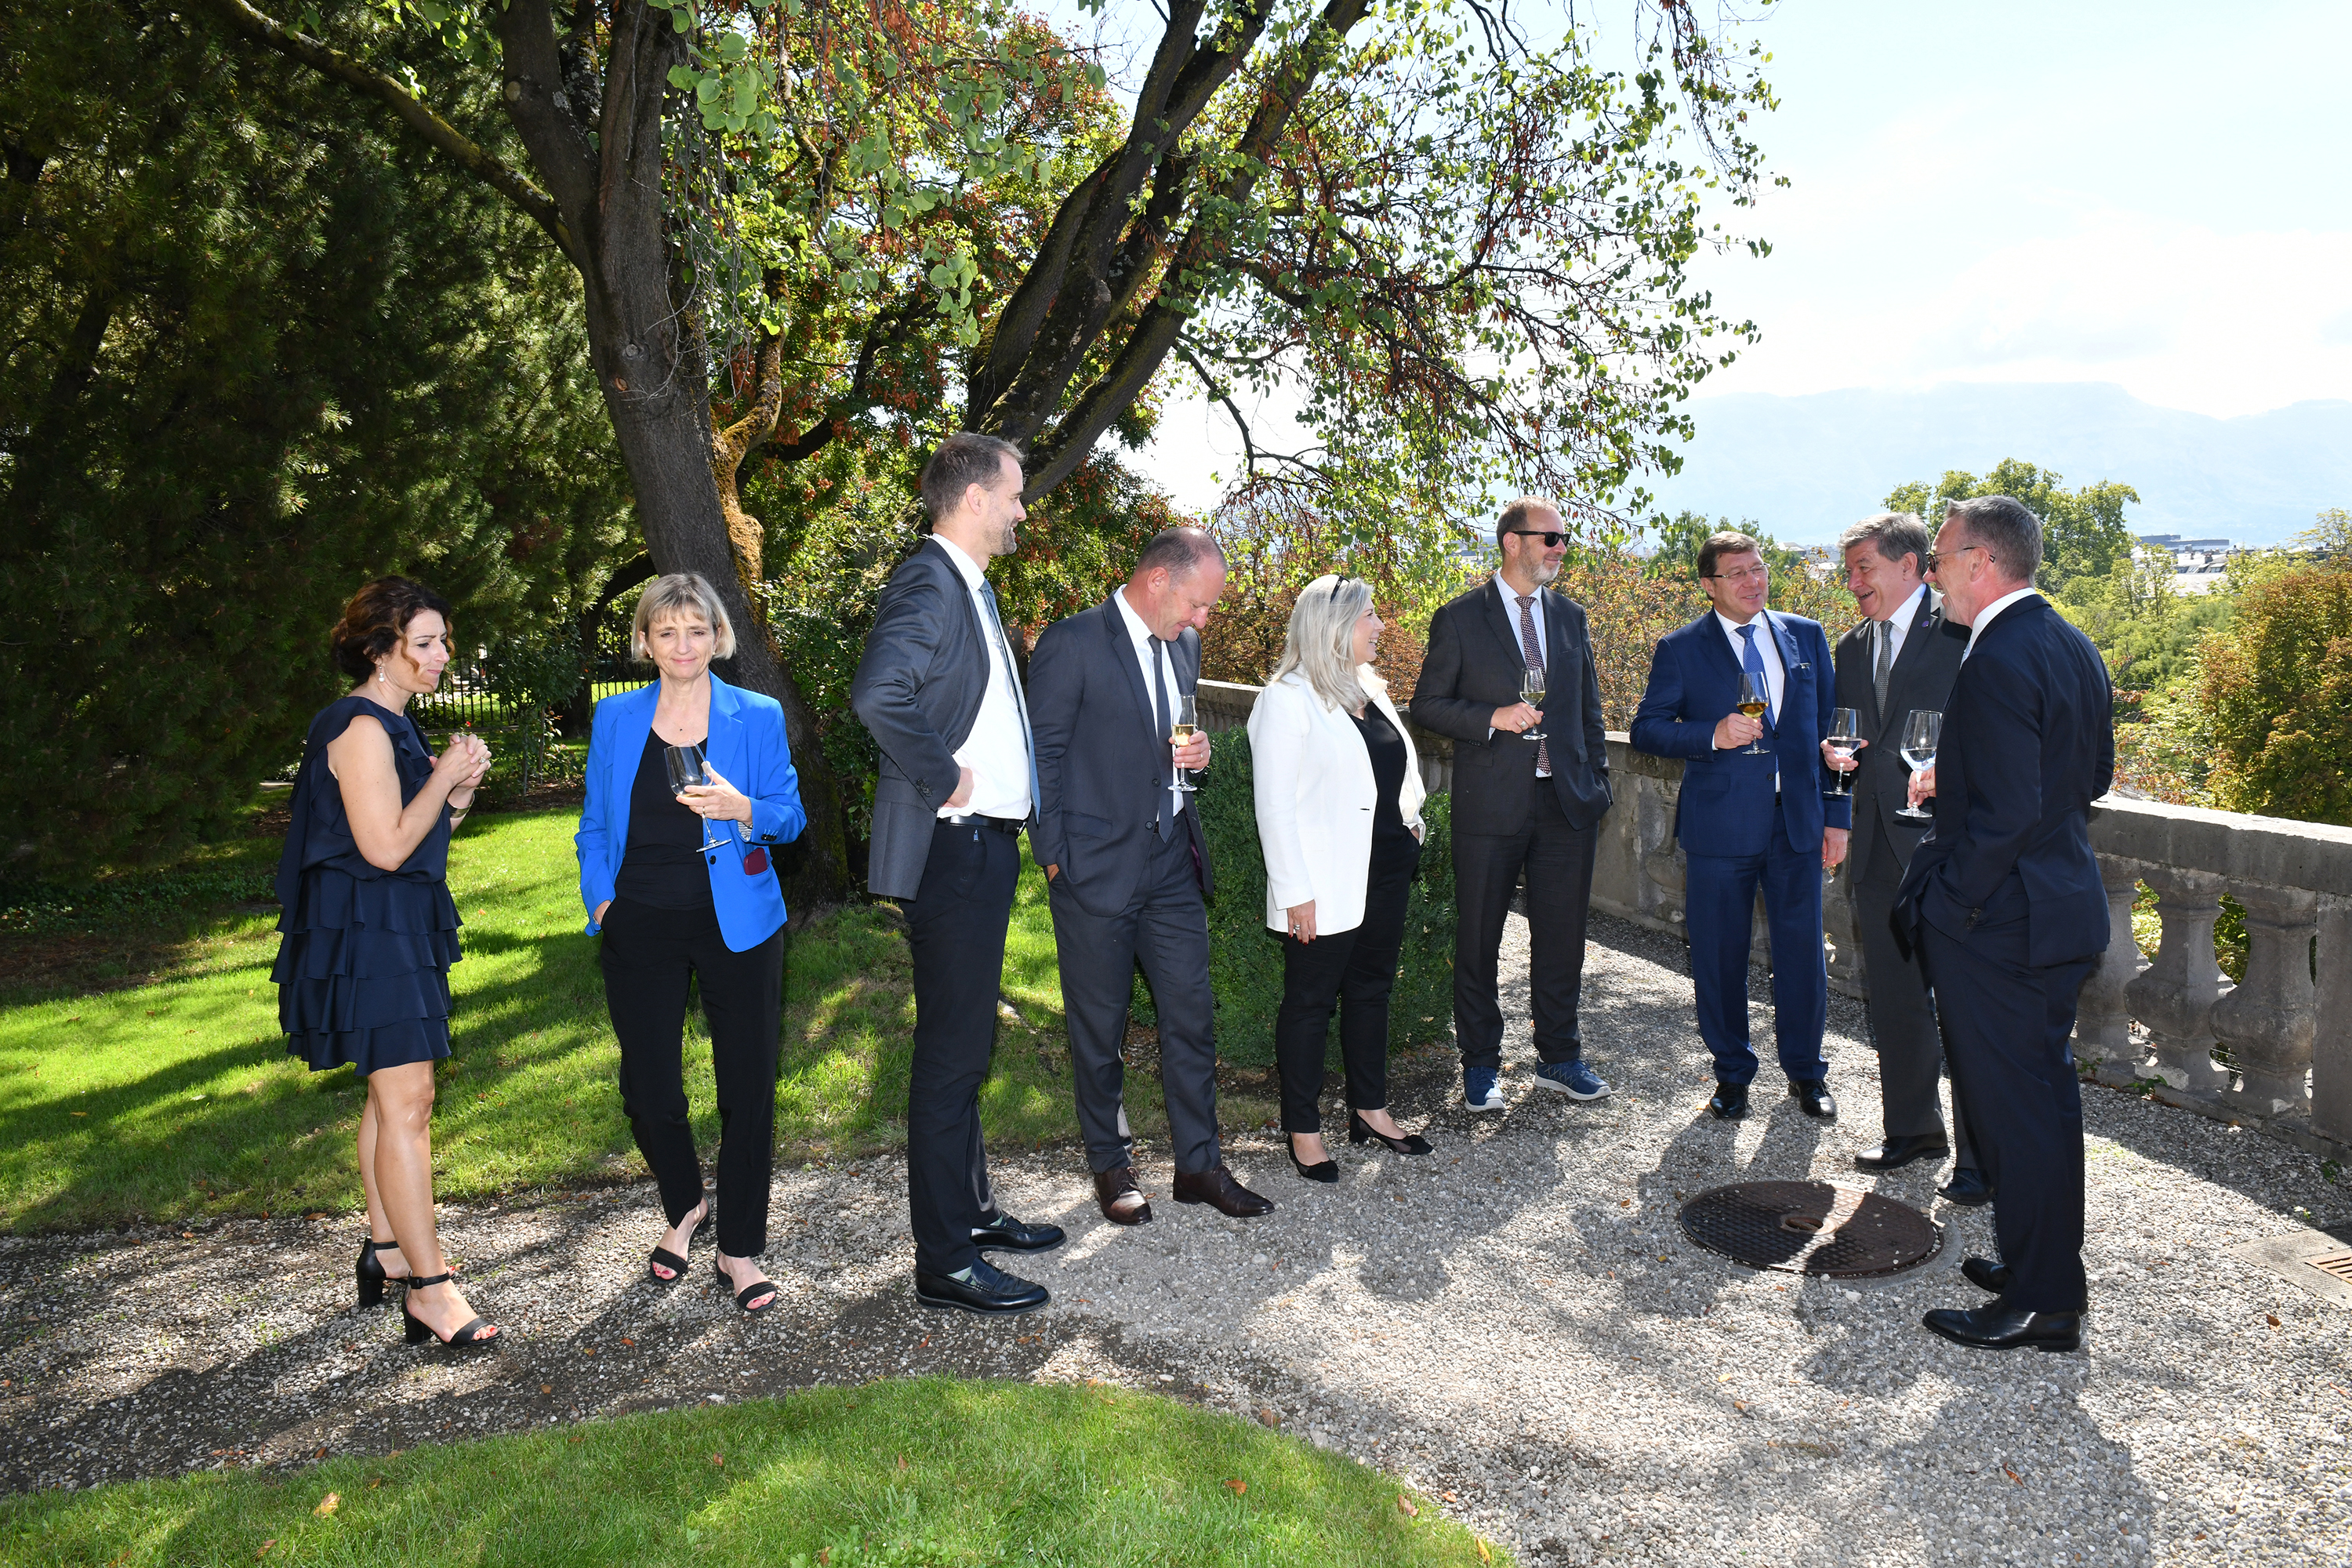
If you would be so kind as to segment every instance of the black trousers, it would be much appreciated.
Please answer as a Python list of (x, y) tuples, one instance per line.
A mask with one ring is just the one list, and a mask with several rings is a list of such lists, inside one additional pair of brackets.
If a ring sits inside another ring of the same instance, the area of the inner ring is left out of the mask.
[[(1885, 1132), (1890, 1138), (1944, 1133), (1938, 1091), (1945, 1058), (1925, 974), (1916, 950), (1906, 952), (1894, 928), (1894, 912), (1905, 864), (1884, 830), (1873, 836), (1867, 864), (1851, 867), (1851, 887), (1867, 994), (1867, 1016), (1879, 1064)], [(1982, 1170), (1956, 1091), (1952, 1138), (1956, 1168)], [(1865, 802), (1856, 811), (1873, 808)]]
[(1994, 1227), (2002, 1259), (2011, 1269), (2011, 1283), (2002, 1300), (2012, 1308), (2048, 1312), (2077, 1312), (2086, 1305), (2087, 1280), (2080, 1255), (2084, 1237), (2084, 1152), (2079, 1082), (2069, 1046), (2081, 987), (2095, 965), (2094, 958), (2037, 968), (2028, 965), (2026, 921), (2022, 918), (1979, 927), (1963, 942), (1922, 921), (1917, 927), (1920, 950), (1937, 998), (1937, 1014), (1958, 1100), (1985, 1174), (1995, 1188)]
[(656, 1180), (668, 1222), (674, 1226), (703, 1198), (701, 1167), (693, 1140), (682, 1076), (682, 1037), (690, 979), (697, 983), (710, 1037), (721, 1137), (717, 1161), (718, 1247), (731, 1257), (756, 1257), (764, 1251), (771, 1178), (784, 942), (782, 930), (740, 953), (728, 950), (714, 910), (688, 911), (656, 908), (615, 898), (604, 913), (600, 957), (608, 1006), (621, 1051), (620, 1089), (639, 1150)]
[(1410, 839), (1372, 847), (1362, 920), (1350, 931), (1318, 935), (1311, 943), (1284, 935), (1285, 994), (1276, 1022), (1276, 1048), (1281, 1085), (1282, 1126), (1285, 1132), (1320, 1132), (1319, 1099), (1330, 1019), (1336, 1004), (1341, 1016), (1340, 1038), (1349, 1107), (1358, 1111), (1385, 1109), (1389, 1006), (1401, 947), (1409, 893), (1420, 858), (1420, 846)]
[(940, 823), (934, 830), (917, 897), (901, 904), (908, 924), (916, 1007), (908, 1104), (908, 1174), (910, 1220), (918, 1269), (937, 1275), (959, 1272), (977, 1258), (971, 1232), (996, 1213), (988, 1177), (978, 1098), (991, 1064), (1009, 917), (1019, 873), (1018, 839), (986, 825)]
[(1465, 1066), (1499, 1068), (1503, 1026), (1497, 989), (1498, 949), (1510, 903), (1524, 869), (1531, 943), (1530, 984), (1534, 1042), (1544, 1063), (1572, 1061), (1580, 1056), (1580, 989), (1598, 824), (1579, 830), (1569, 824), (1549, 782), (1539, 782), (1528, 819), (1519, 831), (1510, 835), (1455, 834), (1453, 847), (1458, 910), (1455, 957), (1454, 1015), (1457, 1041)]

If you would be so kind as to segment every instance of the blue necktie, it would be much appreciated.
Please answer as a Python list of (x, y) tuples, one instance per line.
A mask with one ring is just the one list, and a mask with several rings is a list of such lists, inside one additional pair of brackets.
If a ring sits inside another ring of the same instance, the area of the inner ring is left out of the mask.
[(1769, 731), (1772, 728), (1775, 716), (1771, 710), (1769, 683), (1765, 668), (1755, 640), (1756, 626), (1752, 624), (1738, 628), (1743, 642), (1742, 668), (1752, 677), (1757, 689), (1765, 696), (1767, 702), (1766, 725)]

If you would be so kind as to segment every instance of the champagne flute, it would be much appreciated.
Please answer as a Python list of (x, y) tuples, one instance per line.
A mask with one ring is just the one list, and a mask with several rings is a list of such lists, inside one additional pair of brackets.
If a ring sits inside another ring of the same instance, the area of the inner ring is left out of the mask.
[[(1196, 698), (1194, 694), (1184, 693), (1175, 696), (1175, 712), (1171, 721), (1171, 744), (1172, 750), (1182, 750), (1197, 731)], [(1196, 787), (1189, 780), (1189, 770), (1179, 768), (1176, 772), (1176, 783), (1173, 787), (1180, 793), (1196, 793)]]
[[(1765, 684), (1762, 677), (1742, 670), (1738, 696), (1736, 705), (1738, 711), (1748, 718), (1761, 720), (1769, 706)], [(1760, 745), (1760, 736), (1740, 751), (1742, 754), (1766, 754), (1766, 749)]]
[[(1842, 761), (1852, 761), (1860, 743), (1858, 710), (1848, 708), (1836, 708), (1833, 712), (1827, 742), (1832, 755)], [(1832, 793), (1849, 795), (1853, 791), (1857, 769), (1838, 772)]]
[[(1547, 672), (1540, 667), (1529, 666), (1523, 672), (1520, 692), (1522, 700), (1529, 707), (1540, 710), (1547, 693)], [(1546, 741), (1549, 737), (1539, 729), (1532, 728), (1523, 732), (1523, 739), (1539, 742)]]
[[(1934, 710), (1911, 710), (1907, 716), (1901, 750), (1904, 760), (1916, 772), (1931, 767), (1935, 763), (1940, 733), (1941, 712)], [(1906, 805), (1894, 816), (1914, 821), (1933, 821), (1933, 812)]]
[[(673, 795), (681, 796), (687, 789), (708, 786), (710, 783), (704, 753), (699, 744), (665, 745), (665, 757)], [(713, 838), (713, 829), (706, 817), (703, 827), (705, 842), (699, 847), (703, 852), (730, 847), (730, 840)]]

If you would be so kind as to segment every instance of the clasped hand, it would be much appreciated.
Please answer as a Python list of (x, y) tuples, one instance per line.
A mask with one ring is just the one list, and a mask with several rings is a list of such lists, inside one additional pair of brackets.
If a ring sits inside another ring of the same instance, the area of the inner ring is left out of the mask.
[(705, 772), (712, 783), (707, 785), (693, 786), (679, 792), (677, 798), (691, 810), (709, 821), (736, 821), (749, 826), (752, 821), (751, 802), (706, 763)]
[(478, 788), (491, 768), (492, 759), (489, 749), (480, 736), (465, 731), (454, 736), (446, 749), (435, 760), (435, 772), (449, 776), (451, 794), (474, 791)]

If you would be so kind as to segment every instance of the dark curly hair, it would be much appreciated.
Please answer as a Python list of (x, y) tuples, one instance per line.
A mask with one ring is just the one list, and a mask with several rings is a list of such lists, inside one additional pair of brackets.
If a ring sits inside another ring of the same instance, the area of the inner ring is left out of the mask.
[(438, 595), (414, 581), (394, 575), (370, 581), (350, 598), (330, 640), (337, 667), (354, 679), (364, 679), (373, 671), (376, 662), (399, 646), (409, 625), (418, 615), (429, 611), (439, 614), (446, 624), (455, 620), (452, 606)]

